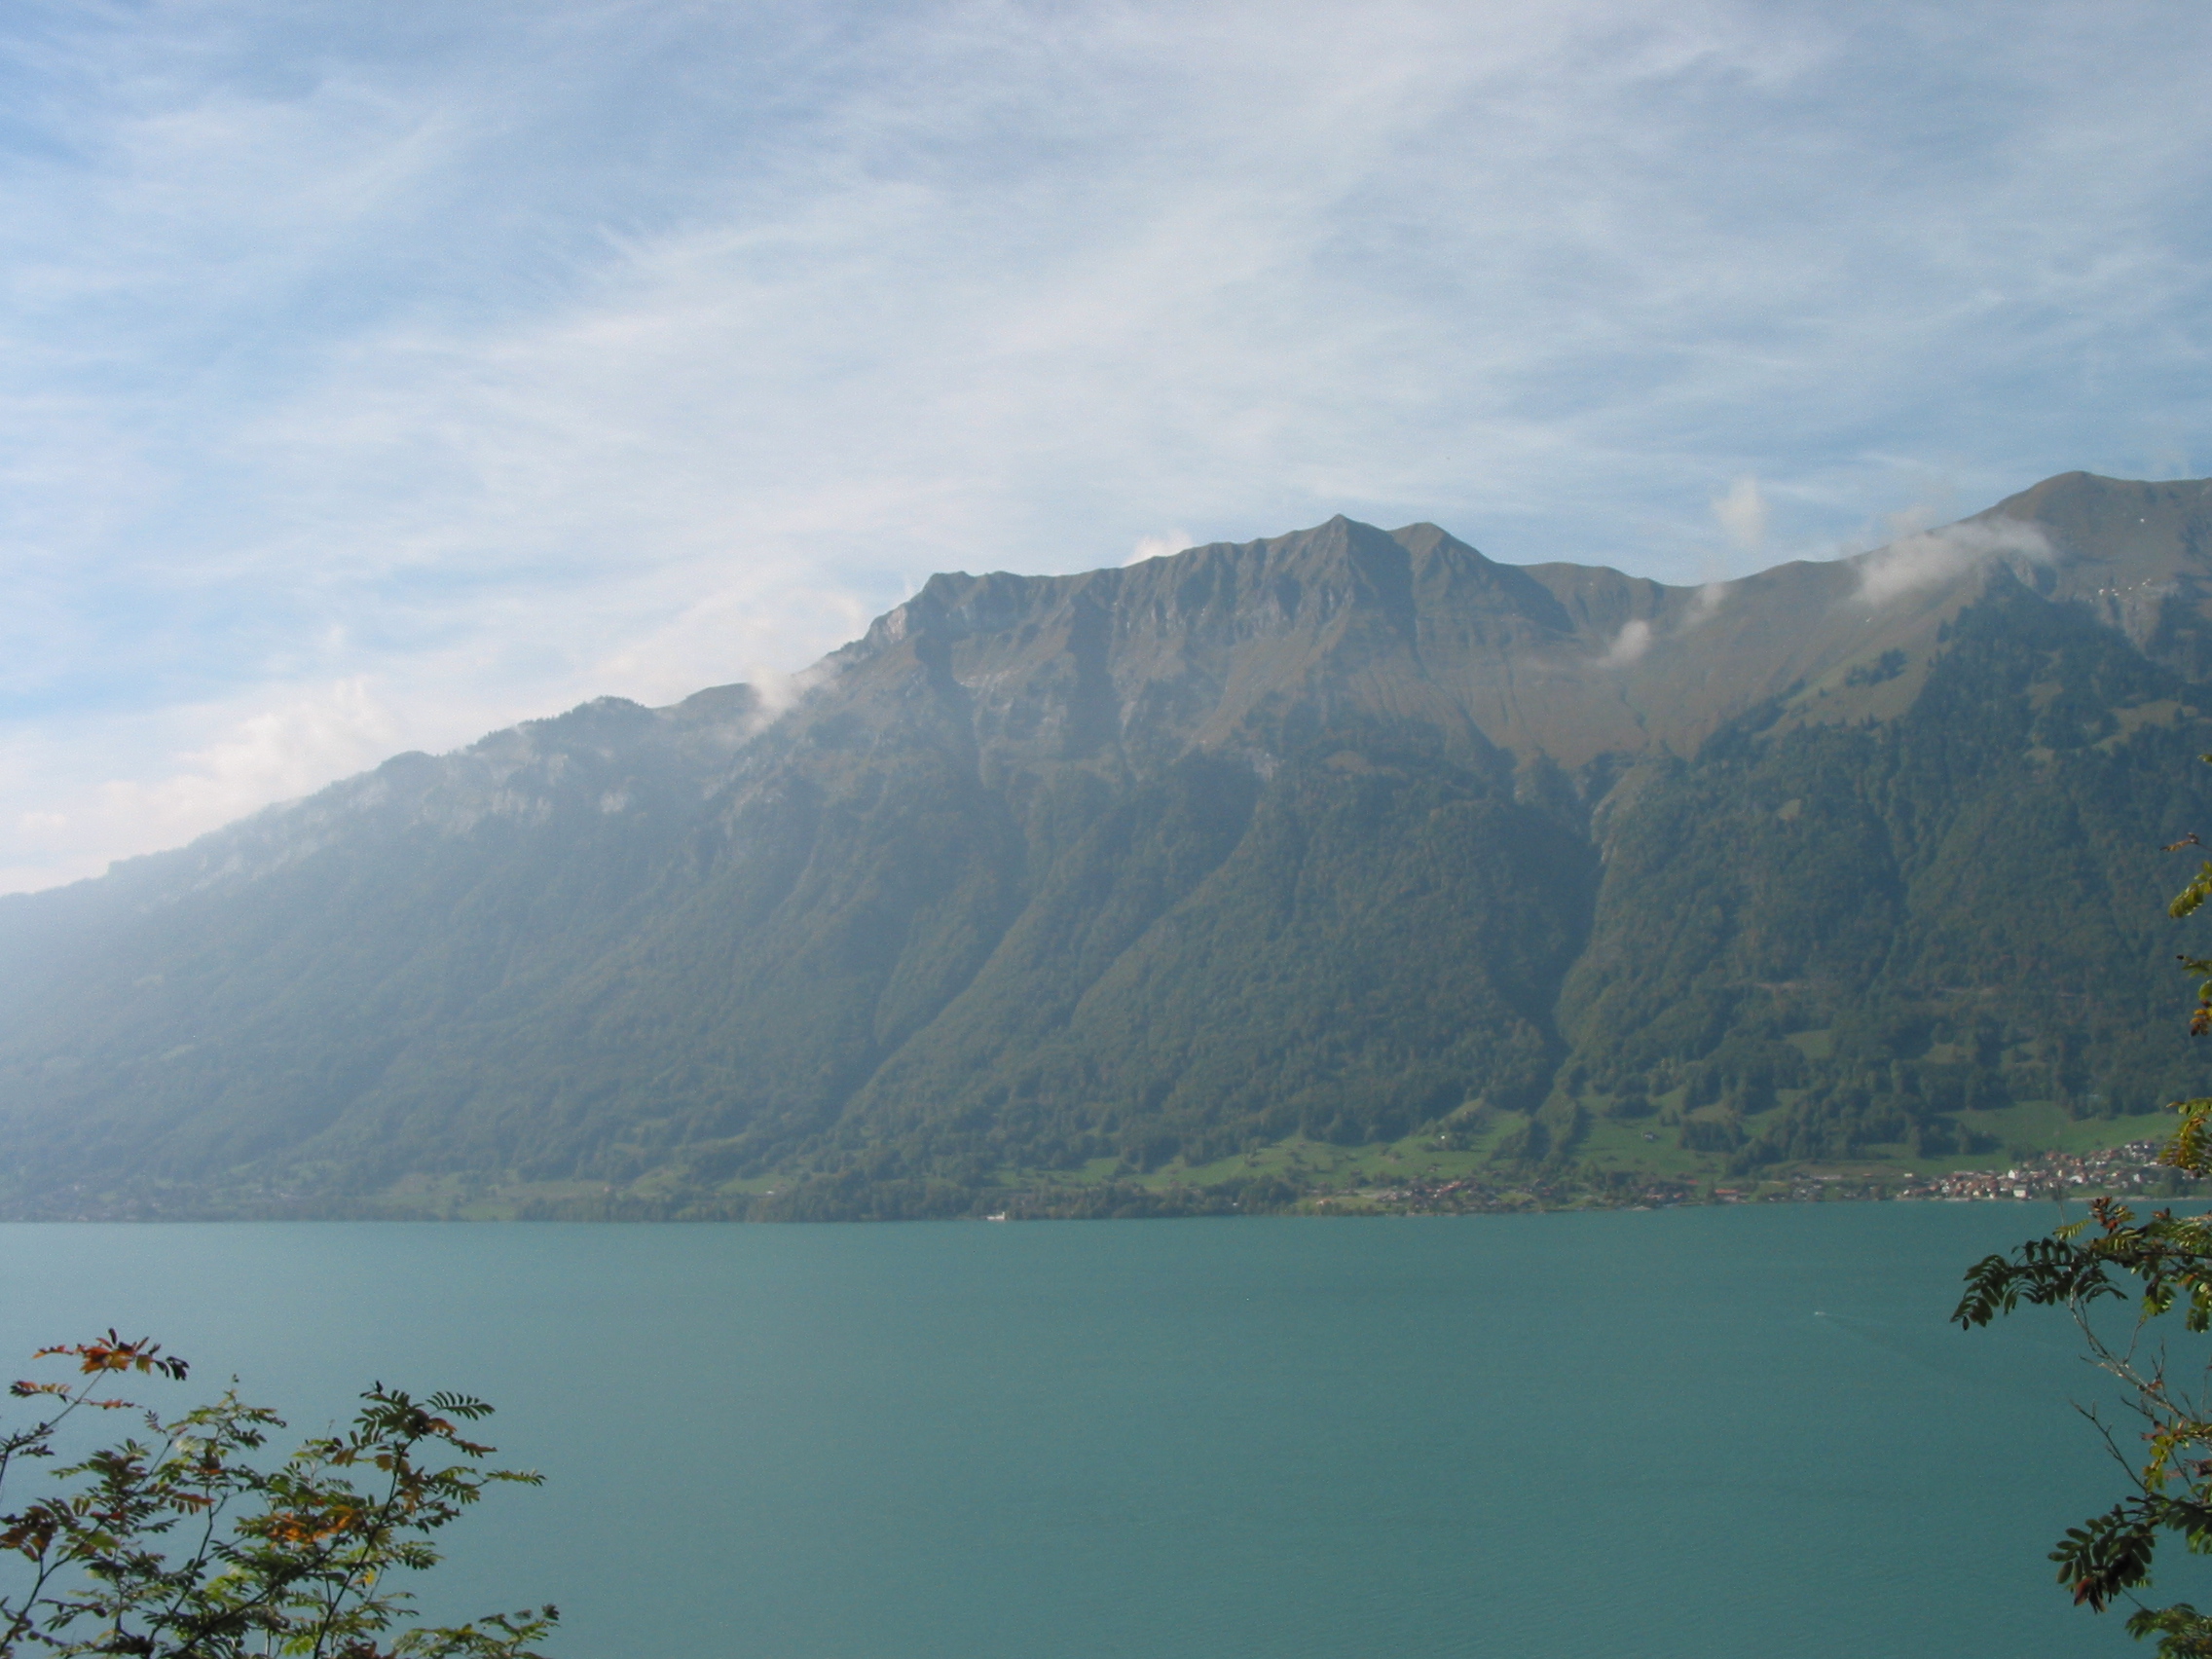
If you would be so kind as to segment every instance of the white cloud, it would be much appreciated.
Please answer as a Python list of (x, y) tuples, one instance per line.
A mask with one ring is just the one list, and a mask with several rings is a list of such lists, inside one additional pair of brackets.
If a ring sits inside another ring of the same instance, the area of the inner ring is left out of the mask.
[[(14, 836), (0, 839), (0, 878), (16, 888), (44, 886), (97, 873), (112, 860), (179, 844), (274, 800), (295, 797), (372, 765), (406, 746), (410, 722), (360, 678), (219, 708), (170, 712), (166, 728), (135, 754), (86, 757), (43, 752), (44, 746), (19, 736), (0, 752), (0, 780), (14, 793), (27, 776), (41, 780), (51, 805), (17, 815)], [(102, 776), (97, 761), (129, 760), (129, 776)], [(210, 729), (213, 739), (181, 749), (175, 743)]]
[(1768, 508), (1756, 478), (1747, 475), (1736, 480), (1725, 495), (1714, 498), (1711, 504), (1714, 517), (1731, 541), (1742, 553), (1755, 560), (1765, 552), (1768, 524)]
[(1858, 597), (1866, 604), (1878, 606), (1907, 593), (1945, 583), (1998, 558), (2046, 564), (2056, 556), (2046, 535), (2037, 525), (2002, 518), (1994, 521), (1970, 521), (1928, 532), (1915, 532), (1861, 557)]
[(1600, 668), (1615, 668), (1628, 666), (1640, 660), (1647, 653), (1653, 639), (1652, 625), (1644, 619), (1633, 619), (1624, 624), (1599, 662)]
[(1189, 531), (1175, 529), (1160, 534), (1140, 536), (1124, 564), (1133, 565), (1155, 558), (1168, 556), (1194, 546), (1198, 541)]
[(156, 781), (115, 780), (101, 786), (102, 803), (113, 817), (146, 824), (157, 839), (189, 835), (238, 816), (263, 801), (299, 794), (390, 754), (400, 735), (399, 724), (357, 678), (313, 691), (287, 703), (250, 714), (211, 745), (181, 755), (179, 770)]

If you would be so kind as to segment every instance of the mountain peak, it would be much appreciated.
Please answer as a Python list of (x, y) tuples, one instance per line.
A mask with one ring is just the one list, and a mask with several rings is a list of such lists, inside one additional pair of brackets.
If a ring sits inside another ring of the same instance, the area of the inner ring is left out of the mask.
[[(1859, 1155), (1910, 1129), (1913, 1160), (1979, 1135), (2100, 1109), (2170, 1097), (2144, 1024), (2158, 953), (2112, 925), (2111, 894), (2143, 885), (2140, 848), (2204, 818), (2202, 669), (2176, 675), (2205, 618), (2206, 485), (2140, 485), (2075, 474), (1875, 552), (1691, 589), (1577, 564), (1501, 565), (1428, 523), (1387, 531), (1351, 519), (1070, 576), (941, 573), (775, 704), (739, 685), (656, 710), (604, 698), (442, 756), (413, 756), (79, 888), (0, 901), (0, 1211), (147, 1214), (215, 1200), (247, 1214), (504, 1187), (544, 1204), (696, 1203), (693, 1213), (895, 1214), (1009, 1203), (1002, 1176), (1124, 1159), (1129, 1175), (1407, 1135), (1514, 1170), (1570, 1157), (1584, 1134), (1618, 1159), (1788, 1161)], [(2020, 940), (1973, 896), (2035, 889)], [(1661, 1096), (1699, 1136), (1647, 1152)], [(2102, 1013), (2049, 985), (2118, 986)], [(1259, 1200), (1243, 1161), (1224, 1205)]]

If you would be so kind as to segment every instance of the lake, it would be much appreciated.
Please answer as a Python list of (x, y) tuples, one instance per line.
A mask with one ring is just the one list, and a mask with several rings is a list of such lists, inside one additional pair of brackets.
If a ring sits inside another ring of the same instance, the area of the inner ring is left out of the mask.
[(2043, 1558), (2062, 1530), (2119, 1496), (2119, 1474), (2068, 1402), (2095, 1391), (2066, 1317), (2036, 1309), (1973, 1335), (1944, 1324), (1968, 1262), (2049, 1226), (2048, 1205), (1836, 1204), (1412, 1220), (798, 1227), (289, 1224), (0, 1227), (0, 1348), (17, 1376), (30, 1347), (105, 1328), (152, 1334), (197, 1365), (170, 1404), (201, 1398), (229, 1375), (306, 1432), (344, 1415), (368, 1382), (476, 1391), (499, 1405), (489, 1437), (550, 1484), (498, 1494), (454, 1531), (434, 1604), (455, 1614), (553, 1599), (567, 1615), (553, 1651), (579, 1659), (937, 1659), (940, 1656), (1532, 1655), (1683, 1656), (2054, 1655), (2139, 1652), (2118, 1624), (2072, 1609)]

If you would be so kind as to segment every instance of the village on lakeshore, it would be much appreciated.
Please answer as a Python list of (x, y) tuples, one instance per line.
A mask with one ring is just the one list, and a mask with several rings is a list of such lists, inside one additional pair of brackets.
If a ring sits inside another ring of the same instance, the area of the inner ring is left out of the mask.
[(1451, 1214), (1567, 1208), (1650, 1208), (1717, 1203), (1908, 1200), (1969, 1201), (2085, 1199), (2098, 1197), (2187, 1198), (2199, 1186), (2160, 1161), (2161, 1140), (2136, 1140), (2115, 1147), (2077, 1152), (2050, 1151), (1999, 1168), (1921, 1174), (1906, 1170), (1849, 1167), (1797, 1173), (1779, 1179), (1692, 1182), (1652, 1179), (1597, 1188), (1540, 1181), (1516, 1185), (1472, 1176), (1445, 1181), (1415, 1180), (1314, 1198), (1309, 1207), (1321, 1214)]

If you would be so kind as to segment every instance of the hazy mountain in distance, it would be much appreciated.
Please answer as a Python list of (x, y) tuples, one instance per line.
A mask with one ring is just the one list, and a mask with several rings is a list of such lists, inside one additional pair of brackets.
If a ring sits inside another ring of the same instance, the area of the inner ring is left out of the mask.
[(941, 575), (809, 673), (787, 704), (726, 686), (658, 711), (608, 698), (436, 758), (417, 754), (94, 881), (0, 902), (0, 1199), (13, 1214), (279, 1213), (446, 1206), (489, 1191), (542, 1208), (613, 1196), (638, 1213), (923, 1214), (989, 1208), (1020, 1170), (1090, 1178), (1204, 1166), (1298, 1138), (1348, 1146), (1422, 1134), (1496, 1163), (1570, 1171), (1661, 1141), (1716, 1168), (1945, 1155), (2153, 1105), (2192, 1080), (2160, 899), (2183, 873), (2156, 848), (2212, 821), (2212, 483), (2126, 483), (2069, 473), (1956, 525), (1866, 554), (1682, 589), (1580, 565), (1501, 566), (1430, 525), (1386, 533), (1341, 518), (1300, 534), (1066, 577)]

